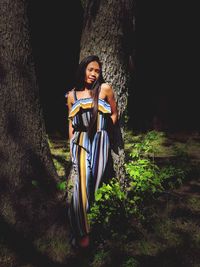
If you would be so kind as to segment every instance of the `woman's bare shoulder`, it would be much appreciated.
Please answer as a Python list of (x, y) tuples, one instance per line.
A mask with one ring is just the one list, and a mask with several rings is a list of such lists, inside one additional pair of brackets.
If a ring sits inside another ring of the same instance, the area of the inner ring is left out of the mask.
[(68, 90), (65, 96), (66, 96), (67, 100), (71, 102), (72, 104), (74, 97), (74, 91), (73, 93), (74, 89), (75, 88)]
[(112, 86), (111, 84), (107, 83), (102, 83), (101, 86), (101, 91), (105, 93), (106, 94), (107, 94), (113, 91)]

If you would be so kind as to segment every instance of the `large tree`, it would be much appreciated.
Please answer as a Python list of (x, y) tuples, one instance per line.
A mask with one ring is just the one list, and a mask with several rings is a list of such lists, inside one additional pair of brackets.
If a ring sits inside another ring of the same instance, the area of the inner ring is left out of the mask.
[(84, 20), (81, 40), (80, 49), (80, 60), (84, 57), (91, 54), (97, 54), (103, 62), (103, 73), (107, 82), (112, 84), (118, 105), (119, 114), (120, 116), (119, 127), (115, 129), (115, 139), (114, 146), (112, 150), (112, 155), (114, 162), (114, 167), (117, 177), (123, 182), (125, 176), (124, 169), (124, 159), (125, 159), (123, 142), (124, 132), (124, 122), (125, 112), (127, 108), (128, 94), (128, 87), (130, 83), (130, 60), (133, 55), (133, 43), (134, 23), (135, 19), (134, 14), (134, 0), (119, 0), (121, 1), (110, 0), (99, 1), (86, 0), (82, 2), (84, 6)]
[(61, 236), (66, 243), (66, 238), (65, 225), (66, 219), (63, 215), (64, 208), (61, 203), (56, 187), (58, 177), (54, 167), (49, 148), (42, 114), (42, 110), (39, 99), (38, 86), (36, 78), (30, 42), (29, 29), (27, 15), (27, 5), (28, 1), (22, 0), (2, 0), (0, 11), (0, 103), (1, 110), (0, 117), (0, 222), (1, 236), (3, 235), (7, 246), (20, 253), (28, 253), (29, 260), (33, 257), (38, 256), (38, 266), (52, 266), (50, 261), (48, 265), (44, 265), (43, 257), (39, 259), (37, 250), (41, 244), (49, 248), (49, 244), (44, 244), (49, 240)]

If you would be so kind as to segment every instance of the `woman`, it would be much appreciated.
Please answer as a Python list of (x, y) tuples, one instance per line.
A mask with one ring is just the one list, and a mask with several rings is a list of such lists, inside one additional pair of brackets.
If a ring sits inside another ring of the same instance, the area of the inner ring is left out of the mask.
[(97, 55), (92, 55), (83, 59), (79, 65), (75, 86), (67, 95), (67, 102), (69, 118), (69, 128), (70, 150), (72, 161), (76, 176), (74, 181), (73, 190), (69, 211), (69, 219), (73, 236), (72, 243), (76, 242), (81, 247), (88, 247), (89, 243), (89, 233), (90, 229), (87, 217), (91, 202), (94, 198), (94, 193), (98, 188), (102, 180), (108, 159), (110, 144), (108, 133), (108, 122), (109, 117), (114, 125), (117, 122), (118, 112), (113, 90), (110, 84), (105, 83), (102, 74), (102, 65)]

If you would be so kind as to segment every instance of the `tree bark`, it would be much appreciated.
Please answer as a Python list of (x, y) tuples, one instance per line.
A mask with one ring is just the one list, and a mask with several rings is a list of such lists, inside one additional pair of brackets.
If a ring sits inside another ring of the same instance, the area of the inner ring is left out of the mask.
[[(56, 189), (56, 184), (58, 177), (51, 156), (47, 140), (41, 105), (39, 99), (39, 94), (29, 37), (29, 29), (27, 15), (27, 1), (23, 0), (2, 0), (0, 11), (0, 102), (1, 109), (0, 120), (0, 160), (1, 164), (0, 173), (0, 228), (10, 229), (4, 236), (12, 245), (16, 243), (15, 237), (19, 236), (18, 245), (22, 241), (21, 248), (25, 249), (33, 244), (37, 247), (42, 238), (46, 239), (50, 232), (56, 231), (58, 222), (60, 223), (59, 231), (55, 233), (56, 238), (65, 226), (65, 219), (63, 219), (63, 208), (59, 199), (59, 195)], [(11, 230), (14, 233), (11, 239), (7, 238)]]
[(115, 139), (114, 146), (112, 150), (112, 156), (114, 164), (114, 168), (116, 175), (124, 185), (125, 180), (124, 159), (125, 161), (124, 146), (124, 127), (128, 96), (128, 89), (130, 78), (130, 57), (132, 54), (133, 49), (132, 45), (132, 41), (134, 26), (134, 0), (124, 0), (118, 1), (112, 0), (96, 1), (86, 0), (84, 3), (85, 9), (84, 20), (80, 48), (80, 59), (91, 54), (95, 54), (99, 56), (103, 64), (103, 74), (106, 82), (110, 83), (113, 87), (118, 105), (119, 117), (119, 124), (115, 131)]

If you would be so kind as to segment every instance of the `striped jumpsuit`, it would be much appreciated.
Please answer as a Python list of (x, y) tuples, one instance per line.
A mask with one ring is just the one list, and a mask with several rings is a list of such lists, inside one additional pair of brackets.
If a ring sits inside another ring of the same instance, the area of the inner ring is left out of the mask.
[(91, 110), (93, 103), (93, 98), (85, 98), (77, 99), (75, 90), (74, 93), (74, 97), (75, 101), (68, 116), (72, 121), (72, 126), (74, 130), (74, 134), (70, 142), (70, 146), (72, 154), (72, 162), (75, 173), (75, 179), (73, 187), (72, 196), (68, 212), (73, 237), (82, 237), (90, 232), (90, 228), (87, 216), (91, 202), (94, 198), (94, 193), (98, 188), (101, 182), (106, 167), (110, 147), (108, 134), (106, 130), (107, 124), (107, 116), (110, 116), (111, 112), (111, 107), (105, 100), (98, 98), (97, 130), (91, 142), (88, 136), (87, 128), (90, 122), (91, 116)]

